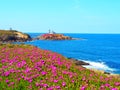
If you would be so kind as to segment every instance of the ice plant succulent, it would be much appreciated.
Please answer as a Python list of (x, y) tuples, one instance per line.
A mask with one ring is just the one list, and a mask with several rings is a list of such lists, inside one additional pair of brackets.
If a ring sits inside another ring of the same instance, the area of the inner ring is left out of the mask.
[(28, 45), (21, 45), (3, 44), (1, 45), (0, 46), (0, 89), (3, 90), (120, 90), (120, 78), (116, 76), (110, 76), (89, 70), (80, 66), (76, 66), (74, 62), (69, 60), (61, 55), (57, 53), (52, 52), (47, 50), (42, 50), (36, 47)]

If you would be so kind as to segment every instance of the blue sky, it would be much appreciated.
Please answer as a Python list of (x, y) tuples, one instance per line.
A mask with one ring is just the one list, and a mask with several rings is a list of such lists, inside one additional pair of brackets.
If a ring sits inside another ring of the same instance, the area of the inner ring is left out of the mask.
[(48, 32), (48, 29), (54, 30), (55, 32), (60, 33), (120, 33), (120, 0), (0, 0), (0, 29), (8, 29), (11, 27), (14, 29), (24, 32)]

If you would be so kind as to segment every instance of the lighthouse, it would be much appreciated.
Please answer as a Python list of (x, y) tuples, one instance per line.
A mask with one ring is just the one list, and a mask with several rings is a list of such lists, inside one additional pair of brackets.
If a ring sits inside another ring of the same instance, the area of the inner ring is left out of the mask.
[(50, 30), (50, 28), (48, 32), (50, 34), (55, 34), (55, 32)]

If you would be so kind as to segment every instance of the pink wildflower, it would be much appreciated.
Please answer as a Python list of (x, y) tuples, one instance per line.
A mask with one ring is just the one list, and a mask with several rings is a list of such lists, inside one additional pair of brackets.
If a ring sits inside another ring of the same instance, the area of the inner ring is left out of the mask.
[(110, 84), (105, 84), (106, 87), (110, 87)]
[(57, 81), (59, 80), (54, 80), (55, 83), (59, 82)]
[(60, 89), (60, 86), (55, 86), (56, 89)]
[(119, 90), (117, 88), (113, 88), (110, 90)]
[(48, 85), (47, 84), (43, 84), (43, 87), (47, 87)]
[(74, 80), (70, 81), (73, 83), (74, 83)]
[(7, 83), (10, 81), (7, 79), (6, 82)]
[(43, 60), (40, 62), (43, 64), (45, 64), (45, 61)]
[(41, 87), (39, 90), (43, 90)]
[(62, 63), (63, 62), (58, 61), (58, 65), (60, 65), (61, 67)]
[(67, 85), (66, 84), (64, 81), (62, 84), (63, 87)]
[(6, 59), (2, 59), (1, 62), (4, 63), (6, 62)]
[(35, 83), (36, 86), (40, 86), (39, 85), (38, 81), (37, 83)]
[(8, 71), (7, 70), (4, 74), (6, 75), (4, 76), (7, 76), (11, 73)]
[(44, 71), (41, 72), (42, 75), (46, 75), (48, 73)]
[(47, 88), (47, 90), (54, 90), (54, 86), (50, 86), (52, 87)]
[(32, 69), (28, 67), (27, 67), (25, 71), (25, 73), (27, 73)]
[(21, 78), (16, 79), (19, 81), (20, 81)]
[(103, 85), (100, 86), (101, 90), (102, 89), (106, 87)]
[(51, 65), (52, 70), (56, 70), (56, 67), (52, 65), (52, 67)]
[(85, 90), (86, 87), (84, 86), (82, 86), (80, 90)]
[(116, 82), (115, 85), (116, 86), (120, 86), (120, 82)]
[(86, 79), (86, 77), (83, 77), (82, 80), (85, 81)]
[(10, 85), (14, 85), (14, 82), (11, 82)]
[(71, 74), (68, 76), (71, 78), (74, 76)]
[(23, 61), (17, 63), (17, 67), (19, 68), (23, 67), (26, 63), (27, 62), (23, 60)]
[(32, 79), (29, 79), (28, 82), (31, 83), (32, 81)]
[(51, 88), (47, 88), (47, 90), (53, 90), (53, 88), (49, 87)]
[(68, 72), (67, 71), (63, 71), (63, 74), (68, 74)]

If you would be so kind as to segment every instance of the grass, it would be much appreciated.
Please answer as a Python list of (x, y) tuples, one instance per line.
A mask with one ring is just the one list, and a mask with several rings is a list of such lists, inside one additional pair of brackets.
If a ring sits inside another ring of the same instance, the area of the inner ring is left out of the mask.
[(0, 89), (3, 90), (120, 90), (120, 78), (95, 72), (91, 70), (84, 68), (80, 66), (77, 66), (71, 61), (61, 55), (57, 53), (46, 50), (43, 50), (33, 46), (29, 45), (19, 45), (5, 44), (1, 44), (0, 47)]
[(0, 30), (0, 35), (14, 35), (16, 33), (13, 33), (18, 31), (15, 30)]

